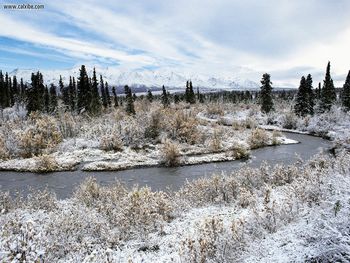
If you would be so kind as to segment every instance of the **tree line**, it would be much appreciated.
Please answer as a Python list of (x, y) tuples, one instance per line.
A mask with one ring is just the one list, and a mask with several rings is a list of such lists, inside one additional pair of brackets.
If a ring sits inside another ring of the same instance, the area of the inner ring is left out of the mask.
[[(306, 78), (302, 75), (297, 93), (294, 97), (294, 112), (299, 116), (313, 115), (316, 111), (322, 113), (330, 110), (337, 100), (337, 93), (330, 72), (330, 62), (328, 62), (322, 88), (320, 82), (317, 89), (313, 89), (313, 82), (311, 74), (308, 74)], [(259, 102), (261, 105), (261, 111), (267, 113), (274, 110), (273, 96), (272, 91), (273, 89), (269, 74), (265, 73), (262, 78), (261, 83), (262, 84), (260, 94)], [(349, 72), (339, 96), (341, 101), (342, 106), (345, 111), (350, 111), (350, 70)]]
[[(29, 113), (36, 111), (51, 113), (55, 112), (60, 104), (64, 110), (79, 113), (87, 113), (95, 115), (99, 114), (104, 109), (123, 106), (128, 114), (135, 114), (134, 102), (138, 98), (128, 85), (124, 86), (124, 92), (125, 96), (118, 97), (116, 87), (110, 88), (108, 82), (103, 80), (102, 75), (97, 76), (95, 68), (93, 69), (92, 76), (88, 76), (86, 68), (82, 64), (77, 80), (74, 76), (70, 76), (68, 85), (64, 85), (62, 76), (59, 77), (58, 89), (53, 83), (49, 87), (45, 85), (41, 72), (32, 73), (30, 83), (24, 83), (22, 78), (18, 84), (16, 76), (9, 77), (8, 73), (3, 74), (0, 70), (0, 109), (14, 106), (17, 102), (25, 105)], [(146, 99), (150, 102), (156, 99), (161, 101), (164, 107), (168, 107), (172, 102), (177, 103), (181, 101), (191, 104), (209, 102), (249, 102), (256, 101), (260, 103), (262, 112), (267, 113), (274, 110), (274, 98), (280, 98), (286, 100), (294, 100), (294, 112), (299, 116), (313, 115), (315, 111), (322, 112), (328, 111), (337, 100), (337, 95), (330, 72), (330, 63), (328, 63), (322, 88), (320, 82), (317, 88), (313, 89), (313, 82), (311, 74), (301, 77), (300, 84), (297, 91), (275, 91), (272, 87), (272, 83), (269, 74), (265, 73), (262, 78), (260, 91), (230, 91), (214, 92), (202, 94), (197, 87), (196, 93), (191, 80), (187, 80), (184, 93), (180, 93), (170, 94), (163, 85), (160, 95), (153, 95), (151, 90), (147, 91)], [(343, 107), (346, 111), (350, 110), (350, 70), (340, 93), (341, 102)], [(144, 98), (142, 94), (140, 98)]]

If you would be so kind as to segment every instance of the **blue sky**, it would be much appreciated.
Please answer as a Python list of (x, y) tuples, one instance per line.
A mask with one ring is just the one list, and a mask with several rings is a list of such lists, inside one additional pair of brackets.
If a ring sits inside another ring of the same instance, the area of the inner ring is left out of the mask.
[(0, 12), (0, 68), (9, 71), (15, 68), (64, 69), (85, 63), (103, 66), (116, 66), (122, 69), (169, 68), (207, 74), (234, 74), (237, 67), (249, 68), (259, 72), (269, 72), (277, 81), (288, 83), (300, 79), (301, 75), (309, 73), (321, 78), (327, 62), (331, 60), (334, 79), (342, 81), (350, 67), (350, 0), (295, 0), (291, 1), (225, 0), (160, 0), (100, 1), (94, 0), (76, 1), (72, 0), (56, 1), (30, 1), (0, 0), (2, 4), (15, 4), (28, 3), (45, 5), (44, 10), (5, 10), (2, 5)]

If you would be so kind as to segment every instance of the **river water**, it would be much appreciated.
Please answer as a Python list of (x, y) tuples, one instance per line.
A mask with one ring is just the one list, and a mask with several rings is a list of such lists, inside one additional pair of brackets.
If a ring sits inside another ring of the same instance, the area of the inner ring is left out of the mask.
[(267, 161), (270, 165), (281, 164), (291, 164), (295, 162), (298, 154), (305, 161), (322, 150), (324, 151), (331, 147), (331, 142), (321, 138), (305, 135), (289, 133), (284, 133), (288, 138), (296, 140), (300, 142), (299, 144), (274, 146), (257, 149), (252, 151), (251, 158), (246, 161), (239, 160), (226, 162), (203, 164), (170, 168), (164, 167), (157, 167), (134, 169), (115, 172), (110, 171), (102, 172), (86, 172), (82, 171), (58, 172), (43, 174), (38, 174), (26, 172), (0, 172), (0, 191), (9, 191), (12, 193), (19, 191), (26, 195), (30, 186), (32, 189), (42, 189), (47, 188), (51, 191), (55, 192), (58, 198), (62, 199), (70, 197), (75, 188), (86, 178), (90, 176), (95, 177), (98, 182), (103, 185), (107, 185), (119, 180), (129, 186), (136, 184), (143, 186), (148, 185), (154, 190), (165, 190), (168, 188), (172, 190), (177, 190), (188, 180), (192, 180), (204, 176), (209, 176), (213, 174), (229, 173), (245, 165), (252, 167), (258, 167), (263, 161)]

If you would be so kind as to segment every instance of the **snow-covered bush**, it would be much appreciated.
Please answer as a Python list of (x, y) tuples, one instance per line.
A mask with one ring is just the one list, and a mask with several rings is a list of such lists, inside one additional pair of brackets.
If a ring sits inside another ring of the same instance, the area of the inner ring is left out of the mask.
[(0, 136), (0, 160), (3, 160), (8, 158), (9, 156), (9, 152), (6, 145), (5, 138), (4, 140), (3, 136)]
[(35, 172), (42, 173), (52, 172), (57, 170), (58, 166), (56, 159), (53, 156), (45, 154), (43, 154), (35, 158), (36, 160), (36, 165)]
[(222, 148), (222, 130), (220, 130), (216, 128), (211, 136), (209, 144), (209, 148), (210, 148), (212, 152), (219, 152)]
[(19, 137), (19, 144), (21, 151), (22, 156), (29, 157), (46, 153), (50, 152), (55, 147), (62, 141), (62, 135), (60, 131), (56, 120), (54, 117), (46, 115), (39, 115), (35, 114), (31, 114), (28, 127), (24, 131), (20, 132)]
[(231, 147), (229, 152), (227, 153), (229, 154), (235, 158), (236, 160), (241, 159), (248, 158), (250, 154), (250, 152), (248, 148), (244, 145), (241, 143), (236, 143), (235, 145)]
[(176, 142), (173, 142), (169, 140), (166, 140), (163, 144), (162, 151), (161, 153), (163, 162), (166, 166), (170, 166), (170, 167), (179, 165), (180, 163), (180, 153), (178, 145)]
[(114, 134), (107, 135), (103, 135), (100, 140), (100, 149), (107, 151), (121, 151), (123, 148), (123, 142), (119, 134), (113, 133)]
[(254, 129), (251, 133), (248, 139), (248, 142), (252, 150), (253, 149), (254, 149), (262, 147), (268, 145), (269, 141), (270, 140), (269, 135), (265, 130), (259, 129)]

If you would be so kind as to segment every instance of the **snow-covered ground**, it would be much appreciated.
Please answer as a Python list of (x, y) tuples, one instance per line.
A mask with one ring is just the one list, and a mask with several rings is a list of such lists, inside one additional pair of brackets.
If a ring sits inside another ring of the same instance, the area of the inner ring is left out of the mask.
[(176, 193), (153, 192), (147, 188), (136, 188), (129, 190), (118, 184), (110, 187), (100, 187), (91, 178), (82, 185), (73, 198), (63, 201), (58, 201), (51, 195), (45, 192), (30, 196), (25, 200), (15, 200), (2, 193), (0, 199), (0, 260), (7, 262), (32, 262), (40, 260), (47, 262), (299, 262), (346, 262), (350, 260), (349, 222), (350, 174), (350, 153), (342, 152), (335, 158), (319, 155), (309, 162), (286, 167), (282, 166), (270, 167), (264, 165), (258, 169), (244, 168), (230, 175), (199, 179), (186, 185)]
[(186, 165), (212, 162), (229, 161), (248, 156), (250, 149), (273, 145), (299, 143), (284, 137), (281, 133), (256, 130), (257, 124), (256, 120), (263, 116), (251, 114), (251, 110), (246, 109), (235, 111), (228, 110), (233, 105), (226, 105), (227, 110), (223, 111), (220, 105), (195, 105), (193, 109), (189, 109), (184, 105), (179, 105), (174, 109), (163, 109), (162, 105), (155, 102), (151, 105), (144, 101), (137, 104), (138, 112), (135, 118), (126, 115), (124, 111), (117, 109), (98, 118), (91, 119), (64, 113), (56, 117), (44, 115), (31, 118), (27, 118), (18, 110), (14, 109), (5, 113), (4, 118), (8, 119), (0, 129), (0, 142), (3, 146), (4, 152), (0, 154), (0, 170), (6, 170), (42, 172), (73, 170), (79, 166), (84, 170), (94, 171), (107, 170), (120, 170), (140, 167), (164, 165), (165, 160), (164, 154), (167, 140), (176, 143), (177, 155), (177, 165)]

